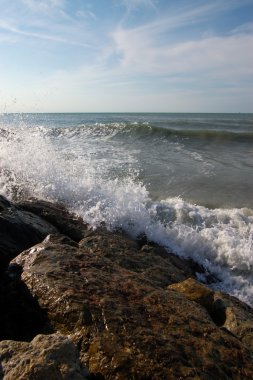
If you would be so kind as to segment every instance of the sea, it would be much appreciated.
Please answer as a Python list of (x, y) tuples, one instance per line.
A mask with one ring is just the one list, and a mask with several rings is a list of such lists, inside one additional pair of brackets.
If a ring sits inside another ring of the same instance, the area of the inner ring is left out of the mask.
[[(157, 113), (68, 113), (8, 114), (0, 114), (0, 193), (13, 200), (23, 199), (33, 196), (41, 199), (63, 202), (68, 209), (78, 214), (94, 228), (103, 223), (111, 230), (122, 229), (135, 238), (144, 233), (150, 241), (155, 242), (182, 257), (193, 259), (215, 275), (216, 280), (211, 284), (212, 288), (228, 292), (253, 306), (253, 114)], [(199, 274), (199, 279), (205, 283), (206, 274)]]

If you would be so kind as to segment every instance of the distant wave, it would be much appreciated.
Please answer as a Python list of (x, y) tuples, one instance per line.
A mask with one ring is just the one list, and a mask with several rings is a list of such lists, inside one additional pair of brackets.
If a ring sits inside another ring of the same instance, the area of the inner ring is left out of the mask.
[(138, 124), (138, 125), (125, 126), (120, 132), (128, 133), (132, 135), (141, 136), (146, 135), (150, 136), (179, 137), (185, 138), (206, 139), (210, 139), (226, 141), (253, 141), (253, 131), (230, 131), (226, 130), (204, 129), (195, 129), (191, 127), (182, 129), (176, 128), (170, 128), (161, 126), (147, 125)]
[(164, 138), (171, 139), (176, 138), (206, 140), (215, 140), (223, 142), (253, 142), (253, 131), (236, 131), (211, 129), (205, 128), (207, 129), (194, 128), (191, 124), (186, 128), (172, 127), (153, 125), (146, 123), (141, 124), (115, 123), (107, 123), (109, 124), (86, 125), (70, 128), (63, 128), (51, 129), (51, 133), (55, 135), (66, 135), (70, 134), (70, 136), (76, 135), (87, 135), (97, 137), (97, 136), (106, 137), (120, 137), (147, 138)]

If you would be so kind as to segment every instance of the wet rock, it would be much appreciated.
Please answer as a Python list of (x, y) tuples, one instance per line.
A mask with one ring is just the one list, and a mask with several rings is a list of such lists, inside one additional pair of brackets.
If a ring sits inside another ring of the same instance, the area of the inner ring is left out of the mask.
[(63, 205), (46, 201), (34, 199), (27, 201), (19, 202), (18, 204), (21, 209), (32, 213), (37, 215), (48, 222), (55, 226), (60, 233), (65, 235), (69, 237), (73, 240), (78, 242), (84, 237), (87, 230), (88, 226), (81, 218), (74, 215), (67, 211)]
[(66, 337), (59, 334), (51, 335), (37, 335), (30, 343), (24, 342), (8, 341), (8, 340), (0, 342), (0, 361), (2, 376), (0, 371), (0, 379), (9, 380), (58, 380), (62, 379), (69, 380), (85, 380), (88, 373), (81, 365), (75, 345)]
[(170, 284), (183, 280), (190, 276), (194, 277), (196, 271), (192, 270), (188, 260), (181, 259), (166, 251), (161, 247), (157, 245), (147, 243), (139, 249), (139, 241), (136, 242), (126, 235), (113, 233), (103, 229), (98, 229), (100, 230), (91, 231), (88, 236), (80, 241), (79, 247), (85, 249), (91, 254), (95, 254), (109, 259), (126, 269), (136, 272), (143, 281), (148, 282), (154, 286), (165, 287)]
[[(70, 334), (79, 347), (81, 361), (91, 371), (91, 378), (117, 380), (136, 379), (140, 380), (181, 379), (253, 379), (253, 364), (252, 353), (234, 336), (216, 325), (205, 308), (179, 292), (164, 287), (179, 278), (185, 279), (183, 271), (168, 260), (151, 251), (139, 250), (137, 244), (123, 235), (116, 235), (100, 231), (101, 235), (97, 234), (90, 234), (78, 246), (60, 236), (49, 236), (40, 244), (24, 252), (16, 258), (15, 262), (23, 266), (22, 278), (33, 295), (37, 298), (41, 308), (46, 309), (52, 325), (62, 333)], [(161, 265), (167, 265), (170, 275), (166, 278), (164, 271), (160, 281), (159, 274)], [(148, 271), (152, 272), (151, 264), (153, 259), (156, 274), (147, 275)]]
[(2, 196), (0, 198), (0, 272), (3, 272), (10, 261), (18, 254), (24, 250), (43, 240), (48, 234), (57, 232), (57, 229), (47, 222), (38, 216), (26, 211), (22, 211), (17, 208)]

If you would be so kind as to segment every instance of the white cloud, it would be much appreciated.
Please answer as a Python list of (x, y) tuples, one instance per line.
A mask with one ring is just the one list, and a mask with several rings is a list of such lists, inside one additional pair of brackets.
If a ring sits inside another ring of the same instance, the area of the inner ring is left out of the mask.
[(145, 75), (153, 77), (160, 77), (179, 78), (180, 83), (187, 75), (187, 81), (198, 83), (201, 79), (207, 82), (220, 81), (220, 86), (228, 82), (237, 84), (246, 78), (252, 78), (253, 70), (252, 64), (253, 60), (253, 33), (248, 33), (251, 29), (251, 24), (238, 28), (228, 35), (216, 36), (211, 33), (204, 33), (197, 39), (190, 38), (186, 41), (175, 42), (175, 34), (179, 40), (178, 29), (189, 24), (194, 24), (229, 8), (238, 7), (238, 2), (231, 0), (231, 2), (225, 2), (221, 0), (207, 3), (196, 8), (196, 2), (192, 2), (188, 7), (162, 16), (153, 21), (139, 27), (131, 28), (123, 27), (122, 23), (111, 35), (115, 45), (115, 50), (120, 57), (121, 70), (133, 75)]
[(14, 7), (10, 6), (3, 7), (0, 17), (0, 28), (6, 33), (20, 37), (19, 42), (22, 37), (24, 42), (27, 39), (37, 39), (87, 48), (94, 48), (93, 35), (88, 28), (88, 24), (83, 21), (73, 18), (65, 12), (64, 7), (65, 0), (22, 0), (25, 7), (18, 8), (16, 4), (17, 11), (13, 12)]
[(215, 37), (172, 44), (158, 44), (155, 38), (151, 39), (143, 33), (138, 34), (134, 31), (120, 29), (113, 35), (117, 50), (121, 55), (121, 64), (124, 69), (128, 69), (133, 72), (154, 75), (184, 73), (198, 72), (201, 70), (224, 69), (228, 70), (233, 69), (241, 73), (247, 73), (252, 72), (253, 53), (252, 49), (253, 43), (253, 35), (245, 35), (222, 37)]
[(0, 21), (0, 27), (4, 30), (8, 32), (12, 33), (16, 35), (28, 37), (38, 39), (46, 40), (55, 42), (59, 42), (65, 44), (74, 45), (84, 47), (90, 47), (93, 45), (76, 40), (70, 40), (70, 39), (55, 35), (52, 34), (38, 33), (30, 31), (23, 30), (5, 21), (1, 20)]
[[(236, 109), (236, 99), (242, 99), (244, 104), (249, 104), (253, 74), (252, 61), (253, 32), (251, 23), (239, 26), (226, 35), (217, 35), (215, 30), (205, 30), (202, 22), (238, 5), (238, 0), (200, 1), (184, 2), (184, 8), (179, 8), (169, 1), (166, 13), (156, 9), (157, 2), (150, 0), (114, 0), (114, 3), (123, 4), (126, 9), (123, 19), (104, 23), (102, 17), (96, 25), (97, 17), (92, 7), (73, 7), (69, 13), (65, 0), (22, 0), (25, 6), (19, 8), (20, 12), (12, 12), (12, 3), (2, 0), (7, 5), (2, 7), (0, 18), (0, 42), (19, 42), (19, 47), (25, 42), (31, 51), (36, 51), (39, 40), (50, 41), (60, 44), (39, 43), (40, 49), (45, 49), (45, 56), (49, 58), (42, 61), (48, 66), (43, 75), (37, 73), (43, 70), (43, 65), (27, 75), (29, 86), (25, 90), (20, 73), (20, 65), (16, 70), (15, 81), (12, 74), (8, 76), (12, 85), (6, 81), (3, 87), (9, 90), (10, 105), (13, 94), (18, 100), (16, 108), (22, 104), (27, 111), (35, 109), (35, 98), (40, 111), (64, 110), (69, 111), (89, 110), (112, 111), (116, 110), (147, 111), (155, 105), (157, 111), (177, 111), (199, 110), (205, 104), (209, 105), (202, 111), (222, 110), (222, 106), (228, 99), (231, 103), (231, 110)], [(148, 11), (155, 9), (153, 20), (138, 27), (129, 27), (128, 20), (129, 13), (147, 6)], [(184, 27), (199, 26), (200, 22), (202, 27), (198, 37), (188, 36), (180, 40), (180, 30)], [(56, 58), (57, 54), (62, 55), (54, 66), (50, 67), (50, 57)], [(76, 46), (69, 55), (68, 45)], [(68, 63), (64, 64), (66, 56)], [(240, 0), (245, 3), (249, 0)]]

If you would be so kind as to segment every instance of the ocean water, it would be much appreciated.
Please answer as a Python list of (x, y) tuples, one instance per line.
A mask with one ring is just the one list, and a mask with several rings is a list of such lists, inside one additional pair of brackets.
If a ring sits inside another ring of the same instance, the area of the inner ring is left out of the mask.
[[(0, 114), (0, 193), (14, 200), (32, 195), (44, 199), (62, 202), (94, 227), (103, 222), (111, 229), (121, 227), (134, 237), (144, 232), (150, 241), (154, 241), (184, 257), (191, 257), (214, 273), (219, 280), (211, 286), (230, 293), (253, 305), (253, 114), (92, 114)], [(206, 276), (200, 275), (200, 279), (204, 281)]]

